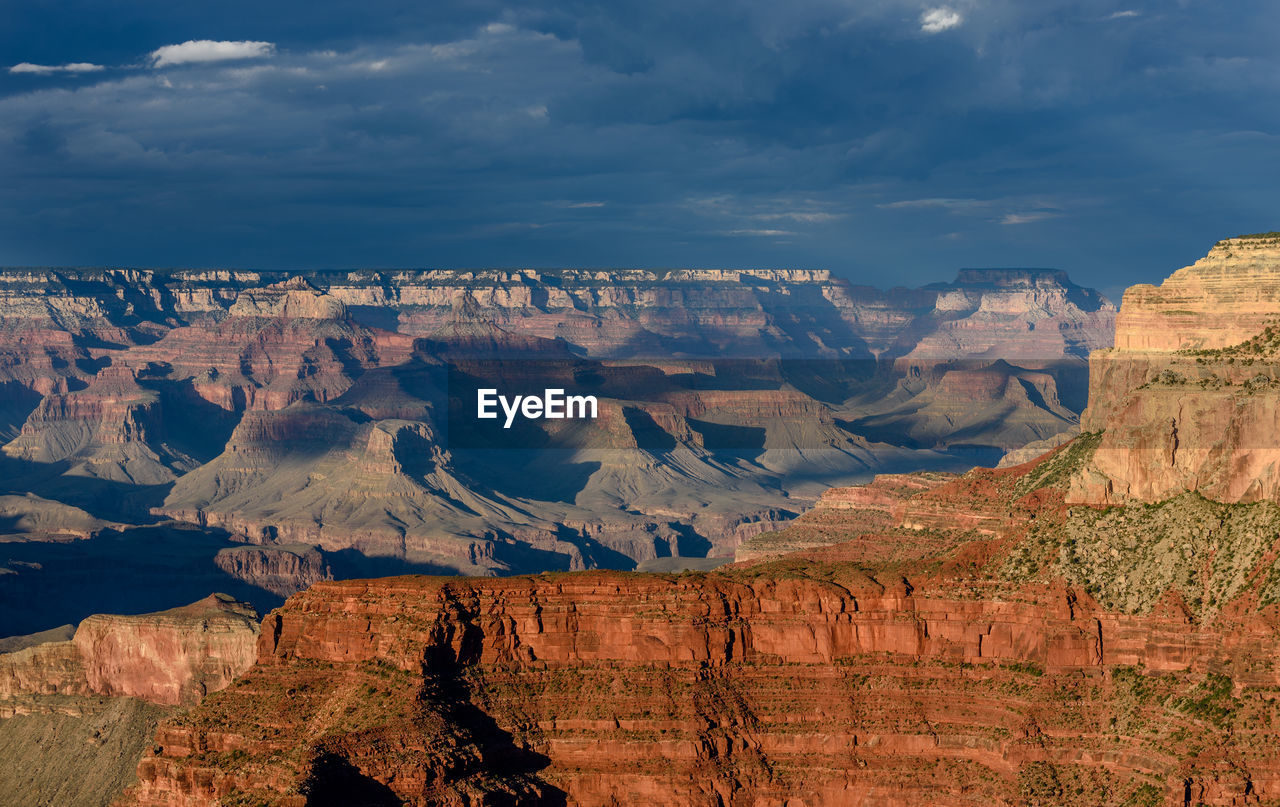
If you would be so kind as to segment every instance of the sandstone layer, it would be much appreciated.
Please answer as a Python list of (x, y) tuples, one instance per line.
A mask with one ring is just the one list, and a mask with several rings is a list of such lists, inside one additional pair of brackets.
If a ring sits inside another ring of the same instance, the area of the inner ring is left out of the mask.
[(0, 653), (0, 775), (0, 804), (39, 807), (99, 807), (112, 801), (135, 779), (135, 769), (159, 721), (180, 708), (192, 706), (209, 692), (223, 688), (252, 664), (259, 629), (255, 610), (224, 595), (213, 595), (201, 601), (167, 611), (133, 616), (95, 615), (84, 619), (72, 634), (70, 626), (6, 643), (8, 652)]
[(1172, 274), (1161, 286), (1137, 286), (1126, 292), (1117, 324), (1116, 348), (1094, 352), (1091, 362), (1089, 406), (1082, 418), (1083, 431), (1103, 433), (1094, 461), (1077, 476), (1071, 500), (1103, 505), (1133, 500), (1154, 502), (1194, 489), (1217, 501), (1246, 502), (1280, 499), (1280, 236), (1229, 238), (1216, 245), (1205, 258)]
[[(185, 716), (167, 721), (123, 804), (188, 806), (235, 802), (298, 805), (363, 798), (403, 804), (512, 804), (1235, 805), (1280, 799), (1272, 695), (1280, 685), (1279, 509), (1270, 505), (1223, 505), (1192, 496), (1155, 511), (1138, 504), (1104, 513), (1063, 503), (1068, 481), (1097, 445), (1082, 438), (1032, 463), (997, 471), (881, 478), (872, 486), (829, 493), (823, 507), (799, 521), (825, 532), (806, 552), (705, 573), (645, 575), (594, 572), (491, 580), (412, 578), (317, 583), (265, 619), (256, 663), (241, 679)], [(1134, 538), (1155, 533), (1169, 536), (1156, 544)]]
[(207, 692), (222, 688), (252, 663), (254, 645), (258, 633), (257, 616), (253, 609), (224, 595), (212, 595), (201, 602), (163, 612), (137, 616), (95, 615), (82, 620), (71, 640), (43, 643), (0, 655), (0, 715), (7, 717), (33, 709), (34, 696), (83, 696), (92, 695), (132, 697), (163, 705), (191, 705)]

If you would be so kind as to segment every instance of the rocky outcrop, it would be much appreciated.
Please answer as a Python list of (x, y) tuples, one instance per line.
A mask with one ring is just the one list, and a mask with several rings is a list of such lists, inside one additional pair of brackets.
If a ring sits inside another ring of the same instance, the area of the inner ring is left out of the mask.
[(221, 689), (251, 664), (258, 630), (257, 615), (252, 608), (223, 595), (213, 595), (197, 603), (163, 612), (138, 616), (94, 615), (81, 622), (70, 641), (44, 643), (0, 655), (0, 717), (40, 708), (35, 699), (44, 696), (127, 696), (165, 705), (194, 704), (207, 692)]
[[(1136, 686), (1194, 688), (1210, 665), (1234, 671), (1275, 639), (1253, 633), (1189, 630), (1184, 618), (1109, 615), (1069, 588), (1032, 589), (1003, 602), (954, 599), (858, 576), (778, 579), (763, 569), (756, 575), (627, 576), (596, 574), (480, 582), (409, 579), (318, 584), (265, 621), (257, 665), (217, 700), (163, 727), (125, 805), (204, 805), (235, 796), (265, 804), (302, 805), (308, 792), (339, 798), (379, 791), (410, 804), (473, 803), (502, 798), (509, 803), (747, 804), (799, 798), (810, 804), (968, 804), (975, 788), (992, 804), (1016, 804), (1026, 777), (1049, 771), (1096, 771), (1120, 798), (1076, 803), (1115, 803), (1148, 787), (1172, 794), (1190, 781), (1205, 804), (1227, 804), (1241, 795), (1280, 792), (1280, 771), (1261, 740), (1230, 744), (1239, 776), (1223, 777), (1213, 752), (1186, 768), (1178, 746), (1145, 746), (1097, 727), (1124, 719), (1126, 732), (1143, 732), (1149, 700), (1127, 703), (1119, 691)], [(1277, 673), (1268, 669), (1235, 698), (1262, 707), (1262, 697), (1247, 688), (1275, 686)], [(263, 706), (288, 697), (289, 708), (262, 726)], [(1165, 677), (1119, 677), (1115, 665), (1160, 671)], [(1164, 718), (1189, 727), (1196, 719), (1173, 710)], [(1052, 692), (1073, 692), (1069, 705), (1052, 705)], [(230, 754), (239, 755), (234, 769), (219, 763)]]
[(231, 576), (274, 594), (285, 597), (307, 588), (316, 582), (333, 578), (333, 573), (321, 552), (315, 547), (307, 545), (286, 545), (280, 546), (255, 546), (233, 547), (219, 551), (213, 560), (218, 567)]
[(140, 385), (134, 373), (126, 368), (107, 367), (101, 370), (84, 390), (46, 396), (27, 419), (18, 437), (2, 448), (7, 456), (33, 463), (49, 464), (68, 461), (67, 475), (91, 477), (140, 485), (160, 484), (171, 481), (180, 473), (199, 464), (167, 442), (161, 398), (156, 392)]
[(318, 290), (302, 277), (293, 278), (268, 285), (260, 289), (247, 289), (239, 294), (227, 312), (233, 317), (248, 317), (302, 319), (344, 319), (348, 313), (342, 301)]
[(1082, 416), (1082, 430), (1104, 432), (1093, 460), (1077, 477), (1071, 501), (1105, 505), (1132, 500), (1159, 501), (1190, 489), (1224, 502), (1280, 499), (1280, 409), (1280, 335), (1280, 236), (1231, 238), (1217, 244), (1206, 258), (1176, 272), (1160, 286), (1138, 286), (1126, 292), (1117, 326), (1116, 348), (1094, 352), (1091, 364), (1089, 409)]
[(1168, 353), (1186, 349), (1218, 349), (1241, 343), (1256, 335), (1280, 316), (1280, 235), (1266, 234), (1224, 239), (1213, 246), (1205, 257), (1175, 272), (1158, 286), (1140, 284), (1127, 289), (1116, 323), (1115, 349), (1119, 351)]

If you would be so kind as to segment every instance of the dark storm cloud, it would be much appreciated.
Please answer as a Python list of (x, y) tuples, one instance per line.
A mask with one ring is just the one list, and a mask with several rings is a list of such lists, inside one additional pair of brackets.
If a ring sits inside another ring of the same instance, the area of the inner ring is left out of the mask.
[[(823, 265), (870, 283), (925, 282), (972, 264), (1058, 265), (1105, 289), (1166, 274), (1226, 234), (1277, 228), (1277, 13), (1270, 4), (1127, 3), (897, 2), (638, 3), (367, 3), (354, 15), (347, 4), (220, 4), (215, 13), (173, 3), (59, 3), (16, 12), (0, 41), (18, 71), (0, 75), (0, 262), (290, 267), (380, 265)], [(102, 71), (57, 69), (67, 65), (102, 65)]]

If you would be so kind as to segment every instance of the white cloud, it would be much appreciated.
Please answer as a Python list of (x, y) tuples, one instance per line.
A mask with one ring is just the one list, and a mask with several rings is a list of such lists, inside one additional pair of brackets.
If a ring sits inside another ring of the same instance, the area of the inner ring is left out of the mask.
[(152, 66), (157, 68), (176, 65), (269, 57), (275, 52), (275, 43), (260, 41), (231, 41), (191, 40), (184, 43), (164, 46), (151, 53)]
[(49, 75), (57, 73), (85, 73), (103, 71), (105, 66), (89, 63), (69, 63), (61, 65), (42, 65), (24, 62), (9, 67), (9, 73), (19, 74), (23, 73), (41, 75)]
[(961, 14), (952, 8), (943, 6), (927, 10), (920, 16), (921, 31), (930, 34), (936, 34), (959, 26), (963, 21)]
[(940, 208), (948, 210), (957, 210), (962, 211), (988, 207), (991, 202), (969, 198), (933, 197), (929, 198), (896, 201), (888, 203), (878, 204), (877, 207), (888, 209)]
[(880, 208), (896, 210), (916, 210), (935, 209), (951, 214), (967, 216), (982, 216), (993, 222), (997, 222), (1003, 225), (1015, 225), (1032, 223), (1064, 215), (1062, 203), (1055, 200), (1038, 197), (1007, 197), (985, 200), (967, 198), (935, 197), (897, 201), (876, 205)]
[(741, 229), (734, 229), (723, 232), (729, 235), (764, 236), (766, 237), (781, 236), (790, 236), (798, 234), (793, 231), (781, 229), (766, 229), (745, 228)]
[(1038, 212), (1018, 213), (1008, 213), (1001, 219), (1000, 223), (1004, 225), (1014, 225), (1030, 223), (1056, 217), (1057, 213), (1045, 211), (1036, 211)]
[(1112, 13), (1104, 19), (1111, 20), (1129, 18), (1134, 18), (1140, 16), (1140, 12), (1135, 10), (1123, 10)]
[[(778, 197), (748, 200), (730, 195), (720, 195), (708, 197), (687, 199), (684, 204), (702, 214), (729, 218), (741, 223), (770, 222), (788, 221), (797, 224), (819, 225), (826, 224), (846, 218), (848, 214), (840, 209), (832, 213), (833, 204), (810, 198)], [(734, 229), (716, 231), (723, 234), (777, 236), (798, 234), (792, 230), (768, 228), (742, 227)]]
[(814, 224), (827, 223), (845, 218), (846, 214), (815, 211), (787, 211), (789, 212), (753, 214), (747, 217), (755, 220), (768, 221), (786, 219), (797, 222)]

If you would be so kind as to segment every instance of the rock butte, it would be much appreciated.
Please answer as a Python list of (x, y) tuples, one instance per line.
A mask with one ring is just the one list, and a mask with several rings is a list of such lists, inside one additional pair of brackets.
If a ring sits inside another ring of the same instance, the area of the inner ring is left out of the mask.
[(1244, 502), (1280, 499), (1280, 341), (1274, 326), (1280, 325), (1280, 236), (1224, 239), (1205, 258), (1176, 272), (1160, 286), (1137, 286), (1126, 292), (1117, 322), (1116, 347), (1091, 354), (1089, 407), (1082, 416), (1081, 429), (1104, 433), (1093, 462), (1076, 477), (1070, 500), (1104, 506), (1130, 500), (1155, 502), (1191, 489), (1219, 501)]

